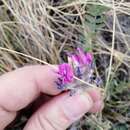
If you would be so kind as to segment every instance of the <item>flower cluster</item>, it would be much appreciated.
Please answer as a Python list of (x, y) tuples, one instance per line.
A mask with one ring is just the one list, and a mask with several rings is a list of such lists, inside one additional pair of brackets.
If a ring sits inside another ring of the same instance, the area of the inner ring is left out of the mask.
[(77, 48), (76, 53), (72, 54), (68, 57), (69, 61), (72, 65), (74, 69), (75, 74), (78, 78), (82, 79), (84, 72), (86, 69), (89, 69), (89, 67), (92, 67), (93, 60), (93, 56), (92, 53), (88, 52), (84, 52), (82, 48)]
[(59, 65), (59, 70), (58, 75), (59, 73), (60, 77), (56, 83), (58, 85), (58, 89), (65, 90), (69, 90), (67, 89), (74, 90), (81, 88), (84, 88), (89, 87), (85, 85), (80, 83), (74, 79), (74, 76), (78, 77), (80, 79), (84, 80), (84, 81), (89, 83), (94, 84), (97, 86), (99, 86), (101, 84), (101, 80), (100, 77), (95, 77), (94, 73), (94, 69), (95, 67), (92, 53), (88, 52), (83, 52), (85, 51), (81, 48), (77, 48), (75, 51), (75, 53), (72, 53), (68, 55), (68, 63), (66, 63)]
[(68, 64), (66, 63), (59, 65), (59, 70), (58, 74), (60, 75), (60, 79), (59, 77), (58, 80), (56, 83), (58, 87), (58, 89), (64, 90), (66, 85), (67, 84), (72, 82), (73, 80), (73, 76), (74, 76), (72, 67)]

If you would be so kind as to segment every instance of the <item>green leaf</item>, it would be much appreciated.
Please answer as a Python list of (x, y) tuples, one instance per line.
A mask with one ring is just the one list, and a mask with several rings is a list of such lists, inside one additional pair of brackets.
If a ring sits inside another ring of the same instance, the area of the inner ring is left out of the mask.
[(93, 15), (91, 16), (96, 16), (102, 14), (110, 9), (105, 6), (99, 5), (89, 5), (88, 8), (87, 13)]
[(90, 52), (92, 49), (89, 47), (85, 48), (86, 53), (87, 52)]
[(126, 124), (118, 124), (114, 126), (111, 130), (128, 130), (128, 128)]
[(89, 27), (90, 31), (92, 31), (92, 33), (96, 32), (96, 31), (105, 26), (105, 23), (104, 25), (106, 18), (104, 14), (104, 12), (108, 11), (108, 8), (104, 7), (106, 6), (98, 5), (87, 5), (87, 10), (85, 18), (85, 22), (84, 20), (86, 26)]
[(92, 42), (96, 35), (96, 32), (101, 29), (101, 28), (105, 26), (105, 22), (106, 18), (104, 14), (104, 12), (108, 10), (109, 9), (104, 6), (98, 5), (87, 5), (86, 8), (86, 12), (84, 20), (84, 24), (86, 28), (88, 28), (89, 31), (84, 33), (83, 37), (80, 38), (80, 40), (84, 45), (85, 43), (86, 49), (87, 51), (92, 49)]

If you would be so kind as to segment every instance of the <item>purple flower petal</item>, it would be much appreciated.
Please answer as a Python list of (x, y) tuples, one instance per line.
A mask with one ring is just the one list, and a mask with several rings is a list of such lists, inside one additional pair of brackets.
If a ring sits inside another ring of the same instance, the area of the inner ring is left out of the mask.
[(97, 86), (100, 86), (102, 83), (102, 81), (100, 77), (96, 77), (95, 82)]
[(86, 64), (86, 56), (84, 50), (81, 48), (77, 48), (78, 52), (82, 62), (82, 64)]
[(82, 67), (76, 67), (75, 70), (75, 74), (78, 78), (82, 79), (83, 73), (82, 75), (81, 68)]
[(65, 63), (60, 65), (59, 66), (59, 74), (61, 75), (62, 83), (64, 84), (69, 83), (73, 81), (73, 70), (71, 66), (69, 64)]
[(91, 64), (93, 60), (93, 58), (92, 54), (88, 52), (87, 54), (86, 52), (86, 64)]
[(81, 62), (81, 60), (80, 56), (79, 56), (75, 54), (71, 55), (72, 62), (77, 66), (80, 66)]
[(82, 48), (77, 48), (78, 54), (78, 56), (80, 60), (80, 64), (84, 65), (89, 64), (91, 64), (93, 59), (92, 53), (87, 52), (86, 54)]

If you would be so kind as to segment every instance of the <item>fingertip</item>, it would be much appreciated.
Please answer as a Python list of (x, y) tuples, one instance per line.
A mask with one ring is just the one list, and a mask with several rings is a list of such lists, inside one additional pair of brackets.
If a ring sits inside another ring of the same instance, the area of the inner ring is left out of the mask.
[(48, 65), (44, 66), (38, 66), (38, 68), (36, 68), (35, 75), (35, 77), (34, 78), (38, 87), (41, 92), (53, 95), (57, 95), (57, 94), (61, 93), (61, 90), (59, 90), (57, 84), (55, 83), (59, 80), (57, 79), (61, 76), (58, 74), (58, 65)]
[(95, 102), (93, 106), (89, 112), (94, 113), (101, 112), (104, 106), (102, 101), (99, 101)]
[(101, 92), (100, 89), (96, 88), (91, 88), (87, 90), (87, 92), (91, 97), (94, 102), (96, 102), (102, 100)]
[(85, 93), (81, 94), (76, 94), (67, 98), (67, 100), (66, 98), (62, 104), (62, 107), (65, 114), (70, 120), (74, 121), (80, 118), (87, 112), (90, 112), (88, 111), (92, 108), (93, 104), (93, 101), (90, 96), (89, 94)]
[[(10, 111), (15, 111), (20, 110), (26, 106), (37, 98), (41, 92), (50, 95), (56, 95), (62, 92), (58, 89), (56, 84), (55, 82), (58, 78), (58, 74), (56, 73), (57, 69), (57, 66), (54, 66), (54, 68), (46, 65), (47, 66), (41, 65), (35, 65), (33, 66), (27, 66), (5, 74), (0, 77), (0, 83), (2, 87), (0, 87), (0, 105)], [(11, 101), (9, 99), (13, 100), (13, 102), (9, 102)]]
[(102, 111), (104, 105), (103, 104), (103, 100), (100, 89), (96, 88), (90, 88), (92, 89), (88, 89), (87, 92), (91, 97), (94, 103), (92, 108), (91, 108), (89, 112), (94, 113)]
[[(32, 129), (33, 130), (38, 126), (37, 128), (41, 129), (44, 123), (45, 129), (48, 129), (53, 127), (53, 129), (62, 130), (67, 128), (75, 121), (79, 119), (87, 112), (89, 112), (89, 111), (93, 105), (93, 102), (89, 94), (85, 93), (81, 94), (77, 93), (72, 96), (70, 96), (68, 92), (66, 92), (56, 97), (46, 104), (39, 109), (31, 119), (26, 126), (24, 130), (28, 130)], [(40, 117), (40, 124), (39, 122), (35, 122), (35, 120), (39, 119)]]

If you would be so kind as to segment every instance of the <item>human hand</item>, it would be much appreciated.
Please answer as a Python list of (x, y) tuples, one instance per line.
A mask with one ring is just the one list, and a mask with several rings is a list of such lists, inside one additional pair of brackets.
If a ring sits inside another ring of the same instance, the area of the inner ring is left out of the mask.
[(58, 74), (54, 72), (58, 71), (57, 70), (57, 66), (55, 69), (48, 66), (47, 66), (35, 65), (37, 66), (32, 66), (21, 68), (12, 72), (7, 73), (1, 76), (0, 79), (0, 130), (2, 130), (10, 123), (15, 119), (17, 112), (18, 111), (24, 108), (33, 101), (39, 96), (41, 92), (45, 94), (56, 95), (53, 99), (49, 101), (42, 105), (38, 110), (31, 118), (26, 125), (24, 129), (25, 130), (43, 130), (41, 129), (48, 130), (64, 130), (81, 117), (87, 112), (96, 112), (101, 111), (102, 107), (102, 101), (100, 91), (95, 89), (90, 89), (82, 94), (74, 94), (73, 96), (69, 96), (68, 92), (65, 92), (61, 94), (60, 95), (61, 91), (57, 89), (55, 82), (58, 78)]

